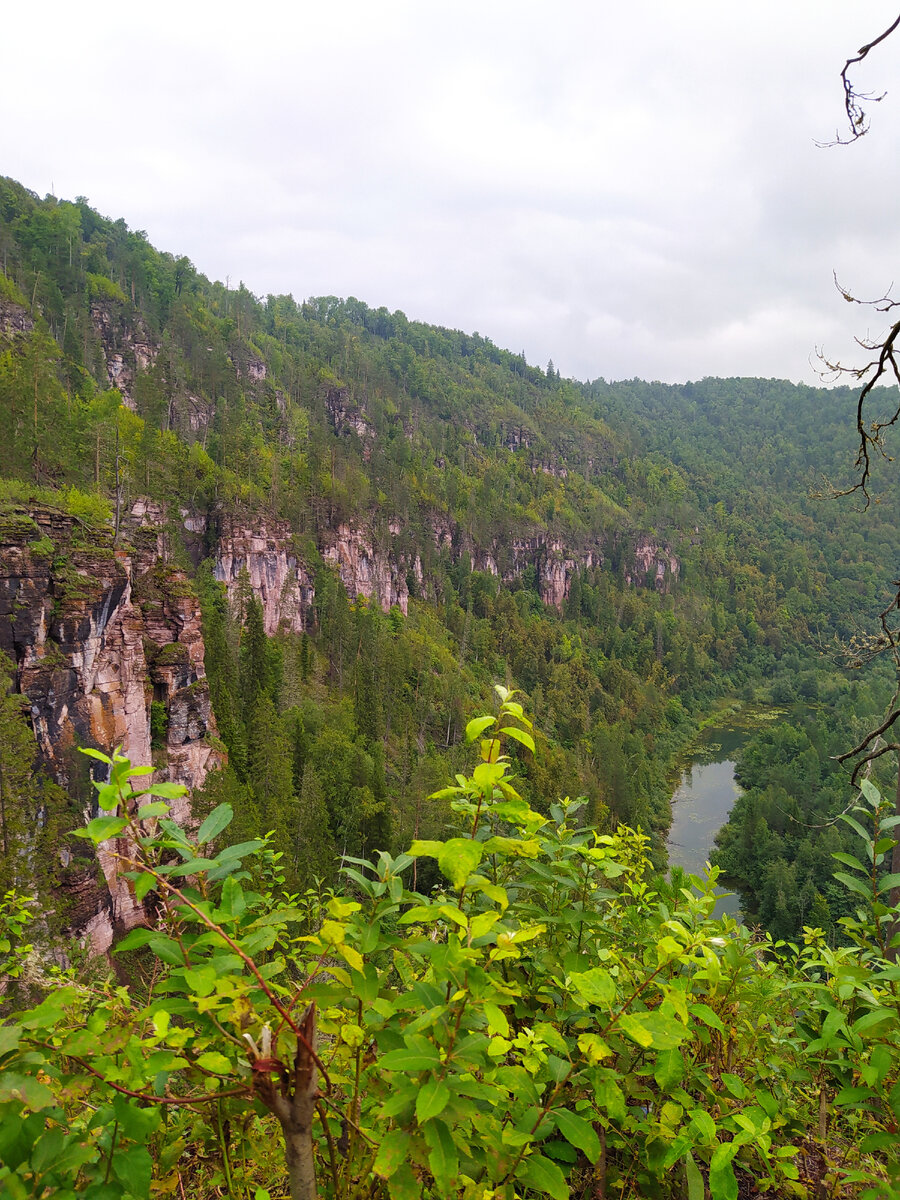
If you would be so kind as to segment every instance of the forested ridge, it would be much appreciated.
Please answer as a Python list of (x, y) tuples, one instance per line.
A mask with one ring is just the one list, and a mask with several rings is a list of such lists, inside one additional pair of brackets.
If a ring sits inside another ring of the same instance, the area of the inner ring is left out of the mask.
[[(865, 817), (841, 822), (855, 795), (834, 757), (877, 722), (893, 680), (878, 662), (854, 671), (840, 649), (882, 609), (900, 552), (894, 482), (886, 475), (870, 511), (816, 496), (853, 469), (852, 392), (768, 380), (708, 379), (688, 385), (566, 380), (477, 335), (433, 327), (352, 299), (265, 297), (207, 280), (186, 258), (160, 252), (122, 221), (0, 180), (0, 536), (45, 563), (56, 615), (87, 595), (82, 557), (113, 565), (142, 538), (135, 510), (158, 512), (164, 556), (142, 582), (143, 611), (199, 600), (217, 767), (192, 797), (200, 841), (192, 845), (155, 805), (174, 796), (158, 783), (149, 835), (130, 823), (128, 790), (106, 794), (88, 844), (131, 829), (142, 851), (127, 868), (161, 934), (128, 938), (118, 971), (131, 990), (78, 992), (78, 971), (27, 978), (27, 895), (39, 894), (55, 914), (34, 933), (46, 938), (67, 926), (57, 849), (71, 841), (97, 791), (87, 768), (60, 785), (36, 755), (14, 661), (3, 657), (0, 877), (10, 935), (0, 944), (21, 1005), (49, 997), (7, 1042), (7, 1152), (18, 1158), (0, 1182), (15, 1197), (46, 1175), (43, 1195), (69, 1195), (74, 1184), (45, 1170), (40, 1129), (101, 1078), (120, 1092), (81, 1127), (75, 1174), (96, 1198), (169, 1193), (181, 1180), (243, 1196), (232, 1152), (259, 1154), (264, 1109), (286, 1124), (262, 1083), (249, 1110), (246, 1071), (289, 1054), (278, 1038), (300, 1035), (279, 1007), (305, 972), (326, 968), (335, 983), (305, 987), (339, 1053), (347, 1113), (320, 1113), (315, 1156), (331, 1195), (592, 1195), (601, 1158), (604, 1189), (666, 1195), (673, 1163), (690, 1195), (732, 1199), (742, 1173), (801, 1196), (821, 1177), (850, 1186), (882, 1177), (896, 1105), (897, 1067), (888, 1045), (897, 1020), (886, 884), (878, 879), (888, 829), (872, 782)], [(720, 698), (782, 706), (786, 717), (751, 741), (740, 765), (741, 796), (716, 855), (754, 922), (796, 944), (786, 957), (710, 919), (712, 900), (689, 898), (661, 878), (673, 763)], [(266, 632), (267, 612), (246, 571), (223, 586), (222, 539), (262, 527), (295, 567), (311, 600), (301, 616)], [(169, 1057), (154, 1078), (115, 1065), (114, 1037), (99, 1061), (61, 1031), (65, 1022), (153, 1029)], [(188, 1095), (198, 1069), (214, 1092), (233, 1074), (243, 1080), (208, 1125), (150, 1121), (149, 1097)], [(771, 1016), (765, 1050), (748, 1034), (774, 994), (815, 980), (805, 1032), (792, 1033), (790, 1007)], [(212, 1030), (251, 1023), (243, 1002), (267, 1013), (247, 1067)], [(469, 777), (474, 714), (489, 711), (499, 682), (502, 732), (482, 744), (483, 764)], [(871, 838), (855, 891), (834, 877), (833, 853), (858, 856), (860, 828)], [(167, 702), (149, 698), (154, 768), (166, 770)], [(378, 1053), (411, 1076), (391, 1102), (374, 1086)], [(33, 1086), (15, 1082), (54, 1044), (68, 1066)], [(495, 1128), (486, 1115), (523, 1087), (524, 1109)], [(495, 1176), (477, 1147), (499, 1137), (510, 1153)], [(463, 1027), (470, 1050), (434, 1081), (415, 1074), (452, 1059)], [(157, 673), (179, 667), (179, 649), (149, 649)], [(594, 931), (597, 958), (564, 912), (570, 905)], [(155, 1006), (152, 955), (165, 964), (164, 1007)], [(868, 1142), (849, 1155), (854, 1102)], [(277, 1026), (272, 1057), (257, 1041), (270, 1016)], [(179, 1021), (197, 1037), (178, 1062)], [(376, 1126), (398, 1136), (368, 1155)], [(836, 1101), (839, 1111), (823, 1131), (819, 1105)], [(64, 516), (68, 541), (40, 534)], [(604, 1010), (601, 1044), (589, 1041), (597, 1008)], [(558, 800), (582, 797), (577, 824)], [(223, 929), (241, 952), (221, 958)], [(237, 853), (218, 841), (227, 818)], [(735, 1104), (713, 1100), (721, 1079)]]

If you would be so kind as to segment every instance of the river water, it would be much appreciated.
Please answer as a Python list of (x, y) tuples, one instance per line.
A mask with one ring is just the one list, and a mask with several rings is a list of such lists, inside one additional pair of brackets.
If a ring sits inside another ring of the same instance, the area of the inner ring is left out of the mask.
[[(672, 797), (673, 820), (667, 844), (670, 865), (679, 865), (692, 874), (703, 875), (714, 844), (715, 834), (725, 822), (740, 790), (734, 779), (735, 763), (734, 758), (752, 731), (741, 721), (741, 725), (706, 728), (692, 749), (691, 761), (682, 771), (678, 785)], [(739, 898), (720, 889), (720, 897), (715, 910), (717, 917), (726, 914), (740, 918)]]

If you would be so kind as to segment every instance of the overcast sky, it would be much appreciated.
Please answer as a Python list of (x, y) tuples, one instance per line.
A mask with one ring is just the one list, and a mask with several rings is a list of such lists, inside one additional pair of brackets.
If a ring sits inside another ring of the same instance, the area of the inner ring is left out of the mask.
[(629, 0), (453, 0), (346, 0), (243, 3), (157, 0), (153, 5), (48, 0), (5, 8), (0, 169), (41, 195), (85, 196), (100, 212), (146, 231), (156, 247), (186, 255), (211, 278), (241, 280), (256, 294), (350, 295), (427, 321), (478, 332), (544, 366), (550, 357), (566, 376), (682, 380), (712, 375), (776, 376), (816, 383), (816, 347), (850, 360), (853, 335), (880, 330), (883, 319), (847, 305), (833, 288), (832, 272), (860, 296), (882, 295), (900, 270), (900, 33), (872, 53), (859, 82), (890, 93), (872, 109), (873, 131), (856, 146), (820, 149), (814, 143), (833, 137), (842, 117), (839, 71), (846, 57), (892, 22), (899, 0), (754, 0)]

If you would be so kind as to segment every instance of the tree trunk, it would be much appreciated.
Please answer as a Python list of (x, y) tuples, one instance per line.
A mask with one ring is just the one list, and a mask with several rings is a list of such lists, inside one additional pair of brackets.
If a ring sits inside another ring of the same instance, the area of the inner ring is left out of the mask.
[[(306, 1046), (316, 1047), (316, 1012), (314, 1004), (310, 1004), (298, 1026), (306, 1042), (298, 1038), (293, 1070), (289, 1072), (284, 1064), (266, 1057), (257, 1059), (253, 1066), (261, 1073), (257, 1076), (256, 1093), (279, 1120), (283, 1134), (291, 1200), (317, 1200), (312, 1124), (318, 1096), (316, 1059)], [(276, 1069), (279, 1075), (277, 1087), (271, 1076)]]

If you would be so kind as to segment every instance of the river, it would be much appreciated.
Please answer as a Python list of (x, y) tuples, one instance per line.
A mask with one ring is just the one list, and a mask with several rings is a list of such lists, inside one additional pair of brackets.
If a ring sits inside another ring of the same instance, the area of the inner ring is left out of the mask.
[[(703, 875), (714, 844), (715, 834), (725, 823), (740, 789), (734, 779), (735, 757), (753, 730), (756, 714), (742, 714), (734, 722), (706, 728), (691, 748), (690, 761), (682, 769), (679, 782), (672, 797), (673, 818), (667, 844), (670, 865), (679, 865), (692, 874)], [(740, 904), (737, 896), (721, 889), (715, 912), (718, 917), (727, 914), (740, 919)]]

